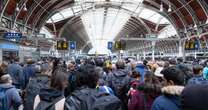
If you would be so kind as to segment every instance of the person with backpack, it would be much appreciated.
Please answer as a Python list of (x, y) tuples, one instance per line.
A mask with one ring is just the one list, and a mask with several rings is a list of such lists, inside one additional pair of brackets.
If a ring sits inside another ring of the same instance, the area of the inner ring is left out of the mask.
[(13, 63), (9, 65), (7, 69), (8, 73), (12, 78), (13, 85), (18, 89), (22, 89), (23, 87), (22, 83), (23, 77), (23, 69), (20, 65), (19, 62), (19, 58), (15, 58)]
[(1, 76), (0, 79), (0, 110), (23, 110), (22, 100), (17, 89), (12, 85), (12, 79), (10, 75), (9, 74), (5, 74)]
[(27, 64), (24, 68), (23, 66), (23, 79), (25, 79), (21, 81), (22, 83), (23, 88), (21, 89), (25, 89), (25, 87), (26, 87), (28, 83), (30, 78), (34, 76), (35, 76), (35, 68), (34, 61), (31, 59), (27, 59)]
[(127, 94), (129, 89), (130, 89), (130, 85), (131, 79), (128, 74), (129, 74), (129, 72), (125, 70), (125, 62), (121, 60), (120, 60), (116, 63), (116, 67), (117, 69), (110, 74), (107, 83), (108, 81), (108, 86), (113, 89), (113, 92), (114, 90), (116, 96), (122, 101), (122, 106), (123, 106), (122, 108), (123, 110), (127, 110), (128, 108), (127, 106), (128, 102), (128, 98)]
[(95, 68), (95, 66), (88, 64), (84, 65), (82, 65), (76, 72), (76, 83), (77, 87), (73, 93), (68, 97), (67, 97), (65, 105), (65, 110), (121, 110), (121, 104), (120, 100), (116, 97), (105, 92), (99, 92), (96, 88), (99, 77), (98, 73), (96, 73)]
[(68, 81), (66, 73), (62, 72), (61, 69), (56, 69), (58, 70), (55, 70), (51, 78), (51, 80), (50, 87), (42, 88), (39, 93), (35, 98), (33, 106), (33, 110), (64, 110), (65, 97), (64, 96), (64, 90), (67, 86)]
[(185, 76), (181, 70), (174, 66), (166, 68), (160, 72), (164, 75), (164, 87), (161, 89), (162, 95), (161, 95), (154, 100), (151, 110), (181, 110), (181, 106), (180, 97), (182, 92), (184, 88), (184, 84)]
[(29, 82), (25, 90), (25, 93), (24, 98), (25, 96), (24, 100), (25, 98), (24, 105), (24, 110), (28, 110), (32, 108), (30, 107), (33, 107), (34, 100), (37, 94), (38, 95), (40, 91), (40, 89), (44, 88), (48, 88), (50, 83), (50, 77), (48, 73), (49, 69), (45, 68), (44, 68), (40, 65), (36, 65), (35, 70), (36, 71), (35, 76), (30, 78)]

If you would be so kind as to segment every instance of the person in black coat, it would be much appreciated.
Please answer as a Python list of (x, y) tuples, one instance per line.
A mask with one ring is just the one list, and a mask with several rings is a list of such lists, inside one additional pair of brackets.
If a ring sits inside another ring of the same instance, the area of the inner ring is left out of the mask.
[(203, 85), (197, 84), (199, 85), (190, 85), (186, 87), (185, 88), (182, 93), (181, 99), (182, 109), (180, 110), (207, 110), (208, 100), (207, 102), (208, 96), (208, 87), (207, 85)]

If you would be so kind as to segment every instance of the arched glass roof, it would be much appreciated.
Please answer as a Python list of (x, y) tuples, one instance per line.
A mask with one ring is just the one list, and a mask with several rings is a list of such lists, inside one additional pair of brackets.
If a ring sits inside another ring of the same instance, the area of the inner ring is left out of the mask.
[[(142, 4), (143, 0), (109, 0), (108, 2), (104, 0), (75, 0), (75, 4), (71, 7), (58, 12), (47, 21), (47, 23), (57, 22), (63, 20), (81, 13), (81, 18), (92, 44), (96, 51), (101, 51), (106, 50), (108, 41), (113, 41), (113, 40), (121, 30), (123, 26), (127, 23), (131, 16), (134, 16), (142, 18), (152, 22), (158, 25), (161, 24), (170, 24), (170, 28), (166, 28), (168, 29), (172, 29), (174, 30), (168, 32), (172, 32), (171, 35), (176, 33), (176, 31), (168, 20), (164, 17), (158, 13), (149, 9), (142, 7)], [(115, 4), (121, 7), (120, 9), (109, 7), (97, 8), (94, 6), (101, 4), (105, 4), (103, 3)], [(167, 32), (165, 29), (161, 31), (159, 36), (162, 38), (163, 37), (167, 37)], [(88, 11), (87, 12), (88, 9), (93, 9)]]
[[(113, 3), (121, 6), (122, 7), (121, 10), (125, 9), (126, 10), (130, 11), (129, 14), (135, 13), (138, 16), (145, 19), (150, 21), (154, 23), (158, 23), (159, 20), (162, 19), (160, 23), (161, 24), (165, 24), (170, 22), (164, 17), (158, 13), (149, 9), (148, 9), (141, 7), (142, 1), (144, 0), (110, 0), (109, 3)], [(88, 9), (91, 8), (96, 4), (101, 4), (106, 3), (105, 0), (75, 0), (75, 2), (73, 6), (69, 8), (63, 10), (59, 12), (58, 12), (47, 21), (47, 23), (52, 23), (52, 19), (55, 22), (57, 22), (68, 18), (84, 12)]]
[(120, 10), (115, 9), (111, 8), (106, 9), (102, 8), (95, 10), (93, 12), (93, 10), (85, 14), (81, 17), (82, 20), (89, 37), (93, 46), (96, 49), (100, 51), (107, 47), (107, 42), (109, 41), (113, 41), (113, 40), (115, 37), (117, 35), (128, 20), (130, 17), (131, 16), (127, 13), (125, 13)]

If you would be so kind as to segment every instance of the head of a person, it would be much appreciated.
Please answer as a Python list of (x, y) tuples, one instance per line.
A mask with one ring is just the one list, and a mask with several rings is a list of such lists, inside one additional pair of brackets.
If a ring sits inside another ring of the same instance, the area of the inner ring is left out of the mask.
[(166, 68), (161, 71), (161, 74), (163, 74), (165, 82), (165, 86), (172, 85), (184, 85), (185, 80), (185, 76), (181, 70), (174, 66), (172, 66), (167, 68)]
[(118, 60), (116, 63), (116, 68), (119, 69), (125, 69), (125, 61), (121, 60)]
[(30, 58), (28, 59), (27, 60), (27, 64), (29, 65), (34, 64), (34, 61)]
[(199, 75), (202, 74), (203, 68), (204, 67), (198, 64), (197, 65), (193, 65), (193, 72), (195, 75)]
[(57, 90), (62, 91), (67, 87), (68, 83), (68, 79), (67, 74), (62, 71), (61, 69), (56, 69), (58, 70), (55, 70), (53, 75), (51, 77), (51, 85), (50, 83), (51, 88), (53, 88)]
[(103, 67), (104, 63), (102, 59), (95, 59), (95, 62), (96, 66)]
[(5, 75), (1, 75), (0, 80), (0, 84), (12, 84), (12, 79), (10, 75), (8, 74), (3, 74)]
[(74, 65), (71, 61), (68, 65), (68, 69), (71, 71), (75, 70), (75, 63)]
[(183, 58), (177, 58), (177, 63), (180, 63), (178, 64), (183, 63)]
[(152, 72), (151, 71), (147, 71), (144, 77), (144, 78), (145, 83), (152, 83), (152, 81), (154, 76)]
[(168, 61), (164, 61), (164, 63), (163, 67), (165, 68), (169, 67), (170, 63)]
[(76, 81), (77, 87), (80, 87), (85, 86), (91, 88), (95, 88), (99, 79), (99, 74), (97, 73), (94, 65), (87, 64), (82, 66), (77, 70), (79, 71), (76, 71)]
[(135, 79), (140, 80), (141, 76), (142, 75), (138, 72), (134, 70), (135, 71), (132, 71), (131, 77)]
[(148, 64), (148, 61), (147, 60), (143, 60), (143, 64), (146, 65)]
[(175, 59), (174, 58), (170, 58), (172, 59), (169, 59), (169, 63), (170, 65), (175, 66), (177, 63)]
[(42, 65), (35, 65), (35, 72), (38, 74), (40, 74), (42, 69), (41, 66)]
[(17, 58), (14, 58), (14, 62), (19, 62), (19, 57), (15, 57)]

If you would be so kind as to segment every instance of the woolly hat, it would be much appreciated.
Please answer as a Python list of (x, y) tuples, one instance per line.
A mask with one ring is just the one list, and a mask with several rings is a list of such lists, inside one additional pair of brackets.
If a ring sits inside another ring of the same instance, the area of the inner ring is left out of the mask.
[(2, 76), (1, 75), (0, 82), (5, 83), (7, 83), (12, 80), (11, 76), (8, 74), (6, 74)]

